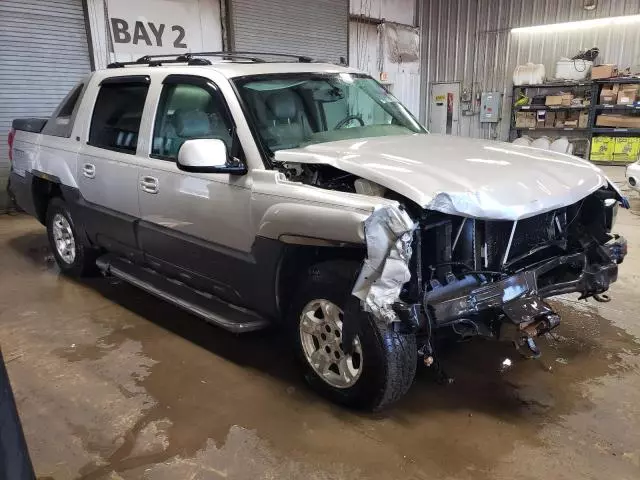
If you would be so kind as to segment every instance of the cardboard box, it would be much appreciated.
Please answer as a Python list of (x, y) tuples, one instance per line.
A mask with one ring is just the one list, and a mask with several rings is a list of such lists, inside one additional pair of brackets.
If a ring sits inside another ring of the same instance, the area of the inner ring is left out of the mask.
[(545, 128), (553, 128), (555, 125), (556, 116), (556, 112), (547, 111), (546, 116), (544, 124)]
[(566, 117), (564, 121), (564, 127), (567, 128), (577, 128), (579, 123), (579, 112), (575, 111), (568, 111), (570, 112), (566, 112)]
[(571, 103), (574, 97), (574, 95), (572, 94), (567, 94), (563, 93), (561, 96), (561, 105), (564, 106), (571, 106)]
[(596, 79), (604, 79), (613, 77), (617, 75), (618, 73), (617, 65), (611, 64), (601, 65), (592, 67), (591, 74), (591, 78), (595, 80)]
[(589, 113), (590, 112), (584, 111), (583, 111), (579, 113), (578, 126), (580, 128), (586, 128), (588, 127)]
[(601, 127), (624, 128), (640, 128), (640, 117), (635, 116), (631, 116), (620, 114), (602, 114), (596, 117), (596, 126)]
[(525, 112), (519, 111), (521, 112), (516, 112), (515, 117), (515, 128), (532, 128), (536, 127), (536, 112)]
[(638, 89), (640, 85), (636, 84), (624, 84), (620, 86), (617, 99), (617, 104), (626, 105), (630, 105), (634, 104), (637, 98), (638, 94)]
[(619, 90), (619, 84), (614, 84), (612, 85), (607, 85), (603, 86), (600, 95), (600, 104), (616, 104)]
[(613, 160), (627, 162), (635, 162), (638, 158), (640, 151), (640, 138), (634, 137), (617, 137), (615, 143), (613, 156)]
[(615, 138), (611, 137), (601, 136), (597, 136), (592, 138), (591, 146), (590, 159), (593, 160), (608, 161), (613, 160), (613, 155), (615, 147)]
[(562, 95), (548, 95), (545, 100), (545, 105), (548, 106), (561, 106), (562, 104)]

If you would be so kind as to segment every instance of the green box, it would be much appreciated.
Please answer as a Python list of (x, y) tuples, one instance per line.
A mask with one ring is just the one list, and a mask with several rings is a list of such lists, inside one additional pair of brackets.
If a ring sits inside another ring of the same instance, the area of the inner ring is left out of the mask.
[(635, 162), (638, 158), (640, 151), (640, 138), (636, 137), (617, 137), (615, 144), (613, 158), (615, 161), (630, 162)]
[(615, 143), (616, 138), (612, 137), (602, 136), (592, 138), (590, 159), (593, 160), (605, 161), (609, 161), (613, 160), (614, 155)]

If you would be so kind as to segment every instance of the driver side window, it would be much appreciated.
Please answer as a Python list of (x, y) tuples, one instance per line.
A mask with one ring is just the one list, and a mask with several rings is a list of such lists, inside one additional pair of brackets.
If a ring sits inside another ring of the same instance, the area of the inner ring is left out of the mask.
[(153, 138), (152, 155), (165, 159), (173, 160), (177, 159), (179, 149), (186, 140), (195, 139), (219, 139), (224, 141), (230, 151), (232, 144), (232, 124), (225, 108), (222, 98), (218, 92), (199, 85), (183, 83), (167, 84), (163, 87), (155, 122)]

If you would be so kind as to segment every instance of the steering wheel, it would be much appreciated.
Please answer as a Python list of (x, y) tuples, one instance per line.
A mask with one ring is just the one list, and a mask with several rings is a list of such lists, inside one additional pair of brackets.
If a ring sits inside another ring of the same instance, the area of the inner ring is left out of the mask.
[(340, 129), (346, 125), (349, 122), (353, 120), (357, 120), (360, 124), (360, 126), (365, 126), (365, 124), (361, 116), (357, 115), (348, 115), (348, 116), (341, 120), (335, 127), (335, 129)]

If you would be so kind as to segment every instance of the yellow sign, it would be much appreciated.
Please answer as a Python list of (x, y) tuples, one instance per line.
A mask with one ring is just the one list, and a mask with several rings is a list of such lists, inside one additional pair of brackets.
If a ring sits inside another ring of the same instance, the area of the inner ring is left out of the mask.
[(438, 102), (444, 102), (446, 99), (446, 95), (436, 95), (435, 97), (435, 101)]

